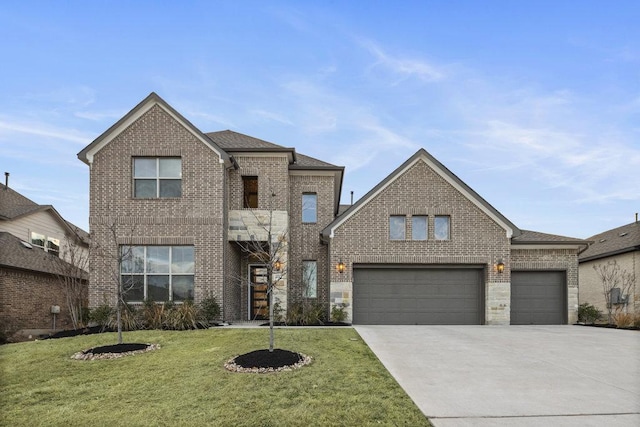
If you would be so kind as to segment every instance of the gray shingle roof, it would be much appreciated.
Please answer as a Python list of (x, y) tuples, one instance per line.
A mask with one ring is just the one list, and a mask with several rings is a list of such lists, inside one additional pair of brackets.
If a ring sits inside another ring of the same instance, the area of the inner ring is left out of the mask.
[(42, 206), (25, 197), (11, 188), (7, 188), (4, 184), (0, 184), (0, 219), (11, 219), (33, 212), (40, 210)]
[[(65, 274), (65, 272), (76, 272), (77, 269), (54, 255), (36, 247), (28, 248), (29, 244), (23, 244), (21, 240), (7, 232), (0, 232), (0, 266), (51, 274)], [(86, 273), (82, 273), (80, 277), (87, 278)]]
[(294, 148), (289, 148), (240, 133), (229, 130), (222, 130), (224, 131), (210, 132), (205, 134), (221, 148), (227, 152), (240, 151), (262, 151), (291, 152), (296, 162), (290, 166), (293, 169), (298, 168), (302, 169), (309, 168), (326, 168), (335, 169), (340, 167), (303, 154), (297, 153)]
[(576, 243), (581, 244), (585, 244), (588, 242), (582, 239), (563, 236), (538, 232), (529, 230), (521, 230), (521, 234), (519, 236), (512, 238), (512, 243), (517, 244), (560, 244), (564, 243), (568, 244), (572, 244)]
[(592, 236), (588, 240), (593, 241), (589, 248), (580, 254), (579, 261), (582, 262), (605, 257), (636, 250), (640, 250), (640, 222), (632, 222), (632, 223), (606, 231), (602, 233)]

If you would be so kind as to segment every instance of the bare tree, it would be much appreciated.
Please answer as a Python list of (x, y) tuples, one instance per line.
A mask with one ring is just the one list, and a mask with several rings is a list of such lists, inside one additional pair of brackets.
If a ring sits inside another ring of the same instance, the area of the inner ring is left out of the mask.
[(84, 326), (83, 321), (83, 311), (87, 305), (87, 292), (89, 252), (82, 247), (83, 243), (79, 237), (76, 235), (72, 237), (65, 237), (64, 249), (59, 257), (55, 256), (47, 256), (54, 264), (55, 275), (58, 282), (63, 288), (67, 307), (73, 328), (78, 329)]
[[(603, 295), (605, 299), (608, 316), (608, 322), (612, 323), (612, 313), (614, 309), (617, 312), (625, 307), (628, 302), (628, 296), (630, 291), (635, 283), (635, 275), (622, 268), (615, 260), (603, 264), (597, 264), (592, 266), (600, 278), (602, 285)], [(620, 299), (615, 300), (611, 297), (617, 294)]]
[[(116, 316), (118, 339), (118, 345), (123, 343), (122, 333), (123, 329), (123, 309), (126, 305), (125, 298), (126, 294), (135, 286), (131, 279), (126, 284), (123, 279), (123, 264), (133, 262), (133, 247), (129, 245), (121, 245), (119, 242), (119, 233), (117, 221), (114, 220), (108, 227), (109, 235), (109, 246), (106, 247), (96, 243), (93, 249), (96, 253), (98, 257), (103, 258), (109, 269), (108, 277), (110, 285), (116, 288)], [(135, 230), (135, 226), (131, 226), (127, 232), (126, 237), (130, 242)]]
[[(287, 273), (287, 229), (276, 229), (274, 222), (274, 215), (275, 211), (272, 207), (272, 201), (276, 194), (270, 191), (271, 198), (268, 209), (263, 210), (250, 208), (252, 224), (245, 224), (249, 234), (247, 240), (236, 240), (244, 255), (264, 265), (266, 272), (266, 289), (269, 312), (269, 351), (274, 352), (274, 308), (275, 304), (274, 295), (277, 286), (285, 280)], [(251, 227), (257, 227), (258, 233), (251, 234)]]

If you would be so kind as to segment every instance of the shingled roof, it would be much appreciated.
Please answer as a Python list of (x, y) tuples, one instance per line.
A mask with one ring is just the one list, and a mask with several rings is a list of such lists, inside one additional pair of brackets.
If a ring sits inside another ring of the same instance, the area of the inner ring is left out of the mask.
[(528, 230), (521, 230), (521, 234), (512, 239), (512, 244), (583, 244), (585, 245), (589, 242), (582, 239), (551, 234), (544, 233)]
[(632, 222), (632, 223), (606, 231), (602, 233), (593, 236), (588, 239), (594, 242), (584, 251), (579, 255), (579, 262), (583, 262), (629, 252), (640, 250), (640, 222)]
[[(20, 239), (8, 232), (0, 232), (0, 266), (23, 270), (57, 275), (58, 274), (68, 274), (68, 272), (77, 272), (76, 268), (53, 254), (33, 246), (26, 242), (21, 241)], [(86, 273), (81, 272), (80, 277), (86, 279), (87, 277)]]
[(293, 162), (290, 166), (291, 169), (314, 169), (318, 168), (323, 169), (338, 169), (342, 170), (344, 168), (296, 152), (294, 148), (290, 148), (286, 147), (230, 130), (222, 130), (224, 131), (210, 132), (204, 134), (215, 142), (219, 147), (228, 152), (286, 152), (291, 153)]

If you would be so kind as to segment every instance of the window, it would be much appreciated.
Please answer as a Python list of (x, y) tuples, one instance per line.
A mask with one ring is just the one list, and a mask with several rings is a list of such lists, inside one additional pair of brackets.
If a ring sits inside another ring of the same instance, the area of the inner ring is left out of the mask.
[(129, 302), (140, 302), (146, 299), (157, 301), (182, 301), (194, 298), (194, 273), (195, 269), (194, 256), (194, 248), (190, 246), (121, 246), (122, 259), (121, 272), (125, 300)]
[(302, 195), (302, 223), (317, 223), (317, 194), (313, 193), (306, 193)]
[(244, 189), (243, 198), (243, 207), (257, 209), (258, 207), (258, 177), (254, 176), (243, 176), (243, 191)]
[(405, 216), (397, 216), (393, 215), (395, 216), (390, 216), (390, 240), (405, 240)]
[(435, 216), (434, 232), (434, 236), (436, 240), (450, 240), (450, 216)]
[(60, 240), (55, 238), (46, 236), (42, 234), (31, 232), (31, 244), (42, 249), (47, 252), (59, 257), (60, 247)]
[(139, 198), (160, 198), (181, 197), (181, 158), (141, 158), (134, 158), (134, 197)]
[(427, 216), (412, 216), (412, 240), (427, 240), (427, 232), (428, 228), (427, 221)]
[(303, 279), (303, 284), (304, 288), (303, 292), (303, 296), (307, 298), (317, 298), (317, 261), (303, 261), (302, 267)]

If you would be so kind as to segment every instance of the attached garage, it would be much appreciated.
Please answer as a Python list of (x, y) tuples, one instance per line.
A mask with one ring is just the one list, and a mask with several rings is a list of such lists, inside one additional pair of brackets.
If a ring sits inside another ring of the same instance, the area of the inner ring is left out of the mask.
[(453, 266), (449, 267), (376, 265), (355, 265), (353, 287), (353, 324), (409, 324), (432, 325), (460, 325), (483, 324), (484, 318), (483, 294), (484, 270), (478, 266)]
[(540, 325), (567, 324), (567, 298), (566, 271), (512, 271), (511, 276), (511, 325)]

